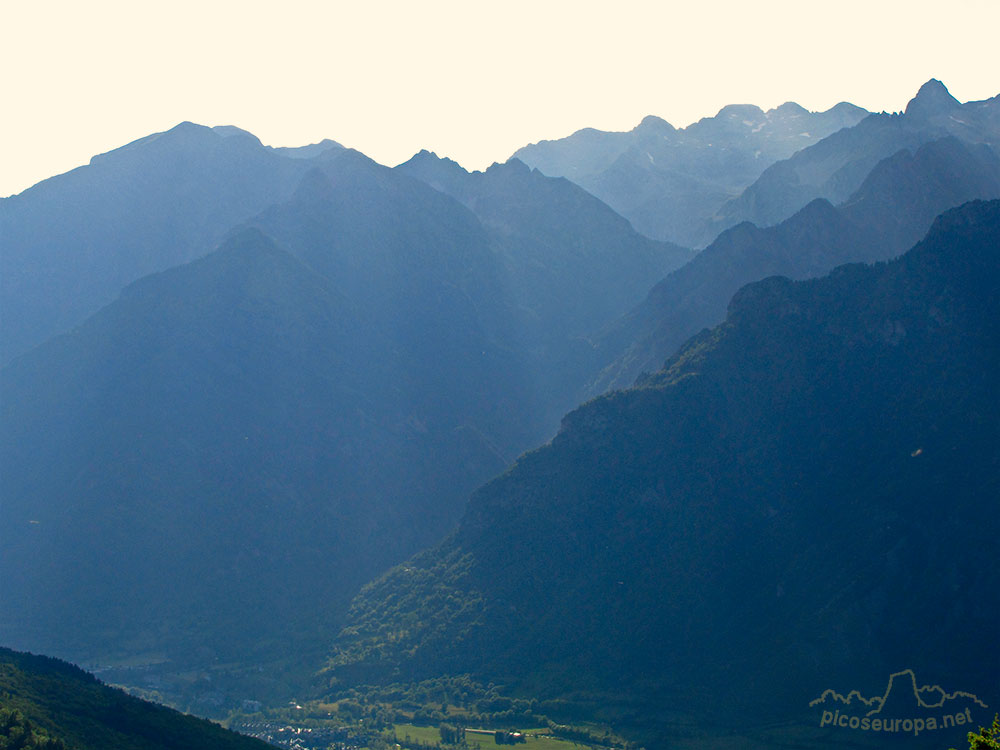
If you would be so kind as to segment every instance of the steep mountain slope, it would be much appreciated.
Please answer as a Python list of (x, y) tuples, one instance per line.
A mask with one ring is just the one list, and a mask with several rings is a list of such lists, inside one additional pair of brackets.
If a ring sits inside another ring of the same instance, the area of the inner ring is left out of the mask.
[[(20, 194), (0, 201), (0, 364), (80, 322), (113, 299), (124, 286), (142, 276), (199, 257), (210, 251), (233, 225), (288, 197), (311, 164), (290, 151), (266, 149), (253, 135), (234, 127), (208, 128), (184, 122), (169, 131), (152, 135), (92, 159), (90, 164), (42, 182)], [(310, 148), (309, 157), (339, 146), (329, 140)]]
[(845, 262), (870, 262), (895, 257), (924, 235), (937, 214), (970, 200), (1000, 198), (1000, 159), (987, 145), (970, 145), (950, 136), (924, 145), (913, 153), (904, 150), (880, 162), (853, 196), (836, 209), (819, 199), (776, 226), (761, 229), (746, 223), (727, 231), (687, 265), (669, 275), (654, 288), (644, 302), (596, 338), (604, 369), (592, 385), (590, 394), (631, 385), (640, 373), (655, 371), (686, 339), (704, 327), (723, 321), (728, 300), (742, 285), (776, 274), (798, 279), (820, 275)]
[(902, 114), (872, 114), (855, 126), (837, 132), (785, 160), (772, 165), (738, 197), (726, 204), (704, 228), (704, 236), (711, 237), (745, 220), (765, 227), (780, 222), (816, 198), (824, 198), (833, 203), (841, 203), (858, 190), (868, 174), (881, 160), (901, 150), (915, 150), (922, 144), (951, 135), (970, 143), (984, 143), (995, 148), (1000, 142), (1000, 97), (978, 102), (959, 103), (938, 80), (932, 79), (923, 85)]
[(579, 388), (593, 372), (593, 349), (588, 337), (626, 312), (650, 290), (650, 282), (689, 261), (694, 253), (671, 244), (653, 241), (635, 232), (628, 222), (596, 198), (566, 179), (546, 177), (516, 159), (470, 174), (453, 162), (423, 151), (396, 168), (459, 200), (480, 218), (505, 269), (508, 289), (518, 310), (525, 338), (525, 352), (532, 358), (538, 384), (553, 415), (553, 429), (562, 413), (579, 403)]
[(488, 427), (485, 434), (495, 444), (498, 455), (508, 458), (543, 436), (539, 422), (521, 418), (536, 406), (528, 378), (510, 283), (484, 229), (474, 215), (456, 201), (407, 176), (384, 167), (351, 149), (324, 154), (290, 201), (272, 206), (248, 223), (271, 236), (359, 310), (369, 325), (389, 339), (397, 355), (408, 362), (412, 384), (409, 398), (425, 402), (429, 410)]
[(929, 142), (914, 150), (903, 150), (880, 162), (865, 179), (860, 188), (840, 206), (841, 212), (855, 223), (879, 237), (879, 243), (899, 252), (911, 246), (926, 234), (936, 216), (945, 210), (975, 199), (988, 199), (1000, 197), (1000, 156), (989, 146), (962, 141), (952, 135)]
[[(733, 298), (726, 323), (691, 340), (665, 368), (636, 388), (598, 398), (567, 416), (559, 436), (474, 493), (458, 533), (367, 587), (356, 600), (331, 662), (332, 676), (355, 684), (470, 672), (534, 697), (561, 698), (596, 716), (604, 703), (632, 705), (616, 719), (654, 747), (678, 741), (676, 718), (685, 716), (724, 746), (884, 745), (882, 736), (819, 727), (820, 713), (808, 704), (832, 685), (875, 685), (905, 666), (932, 680), (974, 692), (984, 705), (996, 706), (1000, 650), (992, 636), (999, 612), (993, 542), (1000, 530), (994, 502), (1000, 494), (1000, 329), (1000, 202), (968, 204), (939, 218), (927, 238), (898, 260), (874, 266), (847, 265), (823, 279), (795, 282), (777, 276), (746, 287)], [(965, 729), (905, 737), (916, 748), (959, 743)]]
[[(163, 690), (178, 700), (194, 700), (205, 692), (222, 691), (226, 705), (245, 696), (225, 691), (254, 688), (282, 694), (281, 671), (307, 665), (354, 589), (377, 572), (437, 539), (455, 522), (468, 491), (506, 464), (504, 439), (524, 431), (522, 390), (508, 353), (480, 334), (475, 305), (439, 266), (398, 293), (396, 315), (418, 317), (419, 339), (401, 323), (391, 327), (256, 230), (247, 230), (204, 259), (140, 280), (85, 324), (17, 359), (1, 371), (0, 462), (4, 476), (0, 533), (0, 640), (89, 663), (110, 664), (121, 658), (159, 665), (172, 681)], [(230, 664), (211, 688), (178, 682), (185, 669)]]
[(565, 176), (588, 190), (631, 221), (636, 230), (653, 237), (692, 247), (704, 245), (713, 238), (700, 236), (701, 225), (727, 201), (753, 182), (768, 166), (842, 128), (854, 125), (869, 113), (845, 102), (823, 113), (811, 113), (791, 102), (766, 112), (752, 105), (729, 105), (715, 116), (703, 119), (679, 131), (658, 117), (646, 117), (634, 130), (618, 134), (585, 129), (563, 139), (529, 145), (514, 153), (516, 158), (550, 176)]
[(134, 698), (119, 690), (103, 685), (91, 675), (69, 664), (50, 658), (0, 648), (0, 708), (18, 711), (49, 737), (61, 741), (71, 750), (223, 750), (264, 750), (270, 745), (254, 739), (238, 735), (210, 722), (181, 714), (173, 710)]
[[(0, 371), (0, 468), (4, 477), (0, 498), (0, 641), (102, 666), (149, 665), (165, 697), (200, 711), (220, 710), (253, 693), (285, 695), (315, 664), (359, 585), (443, 536), (458, 522), (467, 494), (523, 451), (551, 435), (582, 374), (564, 360), (583, 347), (574, 337), (618, 314), (639, 299), (647, 283), (688, 253), (637, 236), (625, 221), (577, 187), (518, 168), (495, 170), (490, 179), (501, 197), (530, 187), (522, 202), (490, 213), (510, 212), (512, 231), (484, 222), (458, 200), (351, 150), (332, 148), (300, 162), (309, 166), (294, 193), (233, 230), (217, 252), (131, 283), (115, 301), (75, 328), (16, 358)], [(577, 295), (611, 289), (610, 302), (567, 304)], [(212, 685), (188, 676), (208, 669)], [(611, 227), (606, 236), (590, 236), (589, 227)], [(131, 680), (126, 666), (114, 674), (124, 684)], [(592, 213), (596, 218), (579, 230), (575, 222)], [(530, 274), (531, 254), (542, 273)]]
[(491, 230), (509, 271), (519, 304), (539, 323), (539, 335), (582, 335), (627, 310), (631, 301), (647, 292), (650, 275), (679, 267), (692, 258), (693, 252), (672, 244), (652, 241), (635, 232), (627, 221), (597, 199), (566, 179), (550, 178), (514, 159), (471, 174), (454, 164), (423, 151), (397, 168), (462, 201)]

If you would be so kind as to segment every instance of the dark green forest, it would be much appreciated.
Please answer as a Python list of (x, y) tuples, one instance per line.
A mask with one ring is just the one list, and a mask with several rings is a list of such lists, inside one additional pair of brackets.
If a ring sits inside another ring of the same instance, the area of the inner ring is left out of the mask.
[(54, 659), (0, 648), (0, 748), (38, 748), (42, 750), (237, 750), (263, 750), (268, 744), (227, 731), (214, 723), (132, 697), (121, 690), (104, 685), (91, 675), (70, 664)]

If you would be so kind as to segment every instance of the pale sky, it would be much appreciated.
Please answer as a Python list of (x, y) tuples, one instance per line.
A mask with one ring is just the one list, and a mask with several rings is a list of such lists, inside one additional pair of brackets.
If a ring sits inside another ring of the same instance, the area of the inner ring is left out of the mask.
[(562, 137), (582, 127), (627, 131), (650, 113), (681, 127), (730, 103), (752, 103), (768, 109), (791, 99), (814, 111), (847, 100), (871, 110), (899, 111), (925, 80), (936, 76), (962, 101), (984, 99), (1000, 93), (1000, 63), (997, 58), (1000, 0), (836, 0), (767, 0), (564, 2), (413, 0), (408, 2), (228, 1), (0, 0), (0, 196), (17, 193), (42, 179), (89, 162), (90, 157), (187, 120), (206, 125), (236, 124), (273, 146), (293, 146), (332, 138), (392, 167), (423, 147), (480, 170), (529, 142)]

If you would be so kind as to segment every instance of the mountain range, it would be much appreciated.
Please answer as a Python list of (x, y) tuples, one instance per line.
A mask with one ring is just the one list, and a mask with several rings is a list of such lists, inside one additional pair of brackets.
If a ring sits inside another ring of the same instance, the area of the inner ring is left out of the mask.
[(823, 113), (810, 112), (792, 101), (765, 112), (754, 105), (728, 105), (714, 115), (679, 130), (657, 116), (648, 116), (631, 131), (621, 133), (584, 129), (560, 140), (539, 142), (519, 149), (513, 156), (549, 176), (564, 176), (579, 184), (627, 218), (637, 230), (649, 236), (699, 248), (713, 238), (704, 236), (703, 223), (728, 201), (754, 182), (769, 166), (841, 129), (857, 124), (868, 112), (845, 101)]
[(768, 167), (752, 185), (721, 208), (705, 228), (706, 236), (713, 236), (726, 228), (747, 220), (761, 226), (776, 224), (816, 198), (824, 198), (835, 204), (844, 201), (860, 187), (872, 169), (882, 160), (902, 150), (914, 151), (925, 143), (951, 135), (971, 144), (986, 144), (996, 149), (1000, 141), (1000, 97), (965, 103), (958, 102), (938, 79), (931, 79), (920, 88), (903, 113), (882, 113), (870, 115), (853, 127), (844, 129)]
[(453, 197), (474, 212), (493, 237), (493, 243), (505, 267), (525, 334), (523, 348), (534, 360), (532, 368), (538, 375), (536, 386), (550, 406), (552, 433), (561, 415), (581, 401), (583, 390), (599, 365), (593, 334), (622, 317), (650, 290), (650, 279), (662, 277), (665, 268), (680, 268), (695, 257), (693, 252), (670, 243), (652, 241), (633, 230), (629, 223), (596, 198), (564, 178), (550, 178), (514, 159), (481, 172), (468, 173), (454, 162), (423, 151), (396, 168)]
[(969, 143), (997, 147), (1000, 122), (1000, 99), (959, 103), (941, 82), (932, 78), (920, 88), (903, 113), (871, 113), (844, 102), (823, 113), (811, 113), (791, 102), (766, 112), (750, 105), (733, 105), (680, 131), (657, 117), (649, 117), (628, 133), (607, 133), (587, 128), (561, 140), (540, 142), (518, 150), (514, 156), (547, 174), (565, 176), (601, 198), (645, 234), (699, 249), (711, 243), (720, 233), (746, 220), (762, 228), (781, 222), (818, 197), (839, 205), (854, 193), (880, 161), (902, 151), (915, 151), (927, 143), (951, 135)]
[(0, 321), (0, 364), (71, 328), (114, 299), (124, 286), (145, 275), (200, 257), (218, 244), (233, 226), (275, 202), (289, 197), (311, 165), (307, 155), (340, 148), (333, 140), (302, 149), (269, 149), (254, 136), (235, 127), (210, 128), (184, 122), (169, 131), (152, 135), (92, 159), (90, 164), (42, 182), (20, 194), (0, 200)]
[(886, 260), (898, 255), (919, 239), (939, 213), (970, 200), (1000, 198), (1000, 157), (988, 146), (968, 144), (950, 135), (910, 151), (905, 149), (881, 161), (853, 195), (836, 208), (824, 199), (816, 199), (787, 220), (763, 229), (747, 222), (724, 232), (696, 258), (658, 283), (643, 302), (594, 338), (602, 371), (584, 393), (594, 396), (610, 388), (629, 387), (641, 373), (656, 371), (683, 342), (703, 328), (723, 321), (729, 299), (743, 285), (775, 274), (800, 279), (822, 275), (841, 263)]
[[(353, 295), (286, 250), (253, 227), (238, 232), (214, 254), (135, 282), (113, 303), (70, 332), (16, 359), (1, 372), (4, 482), (3, 571), (1, 628), (6, 642), (102, 665), (128, 654), (187, 666), (191, 661), (262, 662), (286, 657), (306, 661), (350, 593), (378, 571), (437, 539), (454, 522), (469, 491), (503, 467), (532, 426), (517, 416), (534, 413), (517, 357), (489, 335), (497, 289), (485, 243), (476, 244), (476, 221), (461, 206), (414, 181), (403, 181), (421, 194), (456, 210), (460, 227), (443, 224), (448, 213), (426, 214), (455, 239), (451, 245), (417, 243), (421, 225), (386, 226), (352, 211), (357, 231), (371, 230), (366, 244), (327, 248), (325, 273), (363, 247), (368, 256), (350, 283)], [(284, 213), (270, 216), (275, 227), (317, 201), (333, 212), (322, 174)], [(422, 211), (416, 195), (381, 204), (386, 213)], [(308, 233), (294, 249), (306, 257)]]
[[(410, 680), (465, 673), (507, 685), (509, 690), (601, 714), (601, 706), (627, 704), (615, 718), (654, 747), (671, 742), (672, 716), (696, 717), (698, 725), (760, 741), (769, 724), (805, 719), (803, 697), (819, 694), (818, 683), (846, 683), (861, 668), (889, 674), (892, 665), (919, 659), (925, 673), (949, 675), (993, 704), (1000, 654), (990, 637), (997, 614), (991, 541), (998, 532), (993, 500), (1000, 491), (998, 360), (1000, 202), (970, 203), (939, 218), (923, 241), (889, 264), (841, 266), (825, 278), (797, 282), (776, 276), (745, 287), (733, 298), (725, 323), (690, 340), (670, 362), (635, 388), (605, 395), (568, 414), (553, 442), (521, 457), (507, 472), (475, 491), (457, 533), (364, 588), (331, 658), (330, 675), (349, 684)], [(915, 741), (916, 746), (938, 746), (939, 736)], [(792, 729), (777, 744), (794, 743)]]
[[(584, 332), (607, 324), (642, 298), (652, 281), (692, 257), (689, 251), (643, 238), (611, 210), (573, 184), (510, 165), (490, 172), (493, 211), (508, 212), (506, 230), (484, 221), (459, 201), (398, 170), (384, 168), (357, 152), (333, 146), (294, 162), (309, 167), (289, 196), (233, 226), (216, 251), (129, 283), (115, 300), (78, 325), (21, 355), (0, 370), (0, 464), (4, 473), (0, 573), (0, 633), (7, 644), (105, 667), (136, 659), (164, 670), (164, 696), (189, 707), (199, 696), (179, 676), (204, 663), (235, 665), (215, 677), (234, 693), (286, 694), (320, 659), (352, 596), (366, 580), (442, 537), (458, 520), (468, 494), (524, 450), (548, 438), (574, 399), (586, 372), (574, 366)], [(597, 296), (602, 285), (610, 292), (600, 304), (579, 297), (580, 289)], [(195, 128), (198, 138), (237, 137)], [(114, 263), (114, 247), (99, 263)]]
[[(404, 697), (415, 681), (480, 680), (485, 697), (476, 715), (500, 715), (517, 700), (521, 717), (605, 723), (652, 748), (704, 733), (760, 747), (822, 741), (805, 706), (828, 685), (866, 685), (909, 664), (938, 684), (958, 684), (995, 704), (996, 648), (975, 641), (996, 618), (990, 548), (997, 531), (988, 501), (997, 495), (997, 255), (1000, 207), (1000, 191), (996, 100), (961, 105), (932, 80), (900, 115), (870, 115), (847, 104), (816, 115), (789, 103), (767, 113), (741, 104), (680, 131), (649, 117), (631, 134), (578, 133), (475, 173), (425, 150), (392, 170), (330, 140), (298, 149), (270, 149), (241, 129), (183, 124), (124, 147), (0, 202), (0, 643), (74, 660), (188, 710), (220, 718), (249, 698), (274, 706), (304, 692), (329, 655), (316, 696), (362, 702), (370, 689)], [(668, 235), (678, 227), (701, 252), (642, 234)]]

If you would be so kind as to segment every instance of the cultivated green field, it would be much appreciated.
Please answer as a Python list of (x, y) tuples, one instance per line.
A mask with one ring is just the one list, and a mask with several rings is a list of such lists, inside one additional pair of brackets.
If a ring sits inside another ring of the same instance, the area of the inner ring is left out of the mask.
[[(578, 749), (585, 750), (588, 746), (550, 736), (547, 729), (540, 729), (536, 728), (519, 730), (526, 734), (526, 742), (518, 745), (504, 745), (503, 748), (524, 748), (528, 750), (571, 750)], [(440, 734), (437, 727), (423, 727), (410, 724), (398, 724), (393, 727), (397, 738), (402, 739), (409, 735), (411, 741), (417, 741), (434, 745), (440, 742)], [(470, 748), (475, 748), (477, 742), (483, 750), (488, 750), (499, 747), (491, 734), (480, 734), (467, 731), (466, 742)]]

